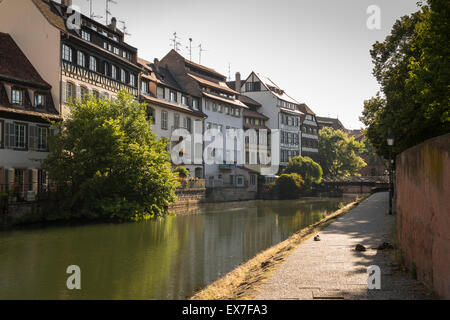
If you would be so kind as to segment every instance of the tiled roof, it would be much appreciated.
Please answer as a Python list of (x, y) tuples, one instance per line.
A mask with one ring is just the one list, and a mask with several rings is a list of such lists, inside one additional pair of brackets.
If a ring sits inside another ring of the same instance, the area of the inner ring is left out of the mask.
[(143, 94), (141, 96), (144, 100), (148, 102), (157, 104), (161, 106), (170, 108), (171, 109), (176, 111), (188, 113), (196, 116), (206, 118), (206, 115), (201, 112), (202, 111), (197, 111), (193, 110), (188, 107), (179, 105), (174, 103), (162, 100), (155, 97)]
[(255, 72), (256, 75), (261, 81), (266, 88), (274, 94), (278, 98), (293, 104), (300, 104), (300, 103), (291, 97), (279, 87), (269, 78), (260, 74), (256, 73)]
[(233, 100), (228, 99), (220, 96), (215, 95), (205, 92), (202, 94), (209, 98), (213, 99), (226, 103), (241, 107), (245, 109), (248, 109), (248, 107), (240, 101), (235, 99)]
[(51, 24), (62, 31), (67, 32), (67, 29), (65, 24), (64, 19), (58, 11), (56, 7), (53, 3), (53, 1), (45, 0), (32, 0), (32, 1), (37, 7), (48, 21)]
[(52, 87), (45, 81), (42, 78), (9, 34), (2, 33), (0, 31), (0, 78), (8, 80), (21, 82), (32, 86), (36, 86), (40, 88), (50, 89)]
[(185, 60), (185, 64), (188, 66), (194, 67), (212, 74), (217, 77), (219, 77), (225, 79), (226, 79), (226, 77), (218, 72), (211, 68), (206, 67), (200, 64), (198, 64), (194, 62), (187, 59), (183, 59)]
[(248, 110), (244, 110), (243, 112), (243, 116), (248, 117), (256, 118), (266, 120), (270, 119), (268, 117), (256, 111)]
[(249, 97), (244, 95), (239, 95), (238, 99), (245, 104), (249, 106), (254, 106), (258, 108), (262, 106), (260, 103)]
[(231, 89), (227, 86), (225, 82), (216, 81), (212, 81), (212, 79), (206, 79), (206, 78), (192, 72), (188, 72), (188, 75), (203, 85), (210, 87), (229, 93), (229, 94), (238, 95), (239, 93)]
[(304, 104), (300, 104), (299, 107), (300, 111), (301, 111), (306, 114), (311, 115), (315, 115), (315, 114), (307, 105), (303, 103)]

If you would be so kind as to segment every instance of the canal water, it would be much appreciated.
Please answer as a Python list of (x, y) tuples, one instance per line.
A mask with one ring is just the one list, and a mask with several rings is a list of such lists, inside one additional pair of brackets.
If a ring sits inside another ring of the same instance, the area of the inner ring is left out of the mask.
[[(284, 240), (300, 229), (314, 223), (352, 201), (355, 197), (310, 199), (290, 201), (257, 201), (215, 204), (204, 204), (188, 212), (142, 223), (108, 224), (98, 224), (78, 226), (59, 226), (9, 231), (0, 231), (0, 299), (185, 299), (254, 256), (259, 252)], [(71, 264), (81, 267), (81, 290), (69, 291), (66, 285), (67, 277), (66, 270)]]

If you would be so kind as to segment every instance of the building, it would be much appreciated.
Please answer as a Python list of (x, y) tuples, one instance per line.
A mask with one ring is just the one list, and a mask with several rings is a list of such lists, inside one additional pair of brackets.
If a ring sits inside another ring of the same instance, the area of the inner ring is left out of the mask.
[(137, 64), (137, 49), (127, 44), (124, 40), (124, 34), (117, 27), (115, 18), (111, 18), (111, 24), (106, 26), (79, 13), (80, 25), (71, 25), (72, 21), (71, 17), (75, 14), (69, 7), (73, 1), (65, 0), (60, 3), (48, 0), (5, 0), (0, 3), (0, 30), (9, 33), (41, 75), (52, 87), (51, 92), (56, 109), (64, 116), (67, 112), (67, 104), (72, 99), (78, 99), (87, 94), (92, 94), (97, 97), (113, 98), (123, 88), (138, 98), (138, 76), (142, 68)]
[(47, 137), (51, 134), (50, 121), (57, 121), (61, 119), (54, 103), (51, 92), (52, 87), (39, 74), (9, 34), (0, 33), (0, 176), (0, 191), (12, 189), (16, 190), (18, 199), (27, 199), (34, 198), (36, 194), (46, 188), (47, 182), (46, 174), (41, 168), (41, 161), (47, 157), (48, 153)]
[[(153, 131), (157, 136), (165, 138), (171, 141), (174, 130), (179, 129), (186, 129), (191, 136), (191, 140), (186, 142), (187, 147), (180, 151), (183, 157), (190, 160), (182, 164), (189, 172), (191, 177), (203, 179), (204, 175), (204, 169), (202, 156), (203, 152), (203, 143), (202, 138), (194, 144), (194, 139), (193, 132), (201, 136), (203, 132), (203, 121), (206, 115), (201, 112), (200, 104), (201, 100), (201, 96), (193, 96), (182, 89), (166, 67), (162, 66), (156, 59), (155, 63), (151, 63), (138, 57), (138, 61), (144, 69), (140, 76), (140, 100), (148, 104), (148, 115), (152, 118), (153, 124)], [(176, 139), (169, 144), (171, 150), (180, 142), (178, 136)], [(194, 155), (198, 155), (199, 159), (195, 159)]]
[(319, 155), (319, 137), (318, 130), (319, 132), (319, 127), (315, 113), (305, 104), (300, 104), (298, 107), (300, 111), (304, 114), (302, 117), (301, 127), (302, 135), (302, 148), (301, 155), (310, 157), (312, 159), (317, 162)]
[[(249, 198), (256, 196), (257, 184), (252, 185), (253, 181), (248, 170), (244, 167), (243, 136), (239, 136), (239, 131), (243, 126), (243, 113), (248, 107), (238, 99), (239, 93), (227, 86), (225, 76), (212, 69), (186, 59), (173, 49), (157, 64), (164, 67), (169, 71), (183, 91), (190, 95), (201, 99), (200, 109), (208, 117), (205, 119), (204, 132), (213, 134), (204, 144), (205, 177), (208, 188), (236, 188), (249, 191), (248, 196), (240, 199)], [(221, 135), (223, 137), (222, 141), (215, 139)], [(235, 136), (227, 138), (227, 132)]]
[[(268, 78), (254, 72), (253, 72), (242, 82), (237, 73), (236, 86), (242, 94), (258, 102), (261, 106), (258, 111), (267, 117), (266, 125), (272, 130), (279, 130), (279, 141), (277, 141), (279, 146), (280, 163), (281, 167), (286, 166), (290, 159), (301, 154), (301, 130), (300, 132), (302, 118), (305, 114), (300, 109), (300, 103), (295, 100)], [(275, 143), (272, 136), (271, 143)]]

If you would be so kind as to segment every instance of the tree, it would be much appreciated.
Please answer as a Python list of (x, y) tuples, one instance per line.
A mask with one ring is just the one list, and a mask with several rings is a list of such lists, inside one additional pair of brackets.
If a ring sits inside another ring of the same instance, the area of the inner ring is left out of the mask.
[(423, 5), (422, 10), (411, 15), (400, 18), (394, 25), (390, 34), (383, 43), (376, 42), (371, 51), (374, 66), (373, 73), (381, 87), (381, 92), (374, 97), (364, 102), (364, 109), (361, 120), (367, 127), (364, 133), (379, 155), (387, 159), (389, 154), (389, 147), (385, 144), (389, 129), (395, 138), (394, 155), (401, 152), (432, 137), (438, 136), (450, 131), (449, 102), (449, 84), (450, 80), (449, 63), (449, 48), (448, 43), (450, 31), (448, 22), (450, 2), (446, 1), (430, 0), (431, 6)]
[(354, 175), (358, 175), (358, 171), (366, 165), (363, 159), (358, 155), (365, 151), (364, 143), (359, 142), (354, 139), (354, 137), (350, 137), (341, 130), (335, 130), (329, 127), (325, 127), (319, 131), (319, 162), (323, 170), (324, 175), (329, 178), (343, 178)]
[(178, 166), (172, 171), (177, 174), (179, 178), (185, 178), (189, 177), (189, 172), (186, 168), (182, 166)]
[(275, 183), (274, 190), (277, 192), (280, 199), (295, 199), (299, 198), (303, 189), (304, 182), (301, 176), (296, 173), (292, 173), (290, 174), (283, 174), (277, 179)]
[(298, 156), (290, 159), (288, 164), (282, 173), (288, 174), (292, 173), (296, 173), (302, 177), (304, 181), (306, 190), (310, 190), (313, 183), (320, 183), (322, 178), (323, 172), (321, 167), (318, 163), (314, 162), (311, 158), (307, 157)]
[(50, 153), (42, 166), (49, 174), (49, 178), (56, 182), (65, 196), (58, 205), (61, 209), (58, 218), (71, 218), (75, 217), (116, 219), (123, 220), (147, 218), (152, 215), (160, 215), (166, 213), (170, 204), (176, 200), (175, 191), (177, 184), (175, 176), (172, 172), (165, 140), (156, 138), (151, 129), (149, 121), (146, 116), (146, 105), (135, 102), (132, 96), (124, 92), (120, 92), (116, 100), (98, 100), (91, 96), (81, 102), (77, 101), (72, 104), (70, 116), (63, 121), (55, 125), (59, 134), (49, 139)]

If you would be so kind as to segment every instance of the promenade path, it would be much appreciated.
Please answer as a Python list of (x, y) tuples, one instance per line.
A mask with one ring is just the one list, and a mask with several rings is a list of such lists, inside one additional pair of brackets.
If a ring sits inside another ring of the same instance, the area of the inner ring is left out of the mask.
[[(377, 250), (378, 246), (384, 242), (392, 242), (394, 229), (395, 217), (388, 214), (388, 193), (376, 193), (345, 215), (321, 231), (320, 235), (321, 241), (316, 241), (312, 238), (299, 245), (268, 281), (260, 287), (256, 299), (266, 300), (287, 299), (393, 299), (431, 299), (426, 289), (408, 273), (401, 271), (393, 259), (393, 250)], [(381, 270), (381, 290), (368, 290), (368, 266), (377, 265)], [(356, 244), (361, 244), (368, 249), (364, 252), (354, 251)]]

